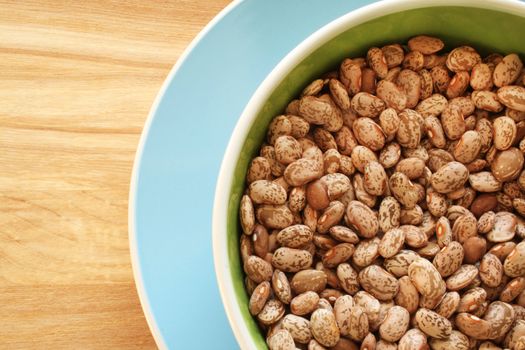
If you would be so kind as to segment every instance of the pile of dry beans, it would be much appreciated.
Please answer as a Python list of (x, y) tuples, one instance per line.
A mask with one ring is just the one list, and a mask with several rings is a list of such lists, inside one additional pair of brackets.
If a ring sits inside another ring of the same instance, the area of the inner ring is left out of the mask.
[(240, 204), (241, 239), (240, 244), (250, 311), (259, 324), (271, 350), (316, 349), (525, 349), (525, 202), (525, 173), (523, 169), (525, 146), (525, 71), (518, 54), (491, 54), (483, 59), (473, 47), (462, 46), (441, 54), (444, 44), (441, 39), (422, 35), (410, 39), (406, 45), (397, 44), (369, 48), (365, 58), (344, 59), (339, 69), (311, 82), (297, 99), (290, 102), (284, 114), (274, 117), (269, 126), (266, 141), (250, 164), (247, 175), (247, 187)]

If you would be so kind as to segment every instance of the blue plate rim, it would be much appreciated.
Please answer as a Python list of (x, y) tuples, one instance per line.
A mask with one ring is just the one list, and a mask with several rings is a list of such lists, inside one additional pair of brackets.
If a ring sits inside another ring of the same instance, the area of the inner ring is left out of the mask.
[(163, 337), (151, 308), (149, 297), (146, 291), (138, 252), (138, 247), (136, 227), (136, 195), (138, 187), (139, 173), (142, 162), (144, 149), (150, 133), (150, 129), (158, 110), (160, 104), (168, 88), (176, 76), (180, 68), (186, 61), (191, 52), (208, 33), (226, 16), (245, 0), (234, 0), (227, 5), (209, 22), (205, 26), (194, 38), (184, 50), (169, 72), (157, 94), (153, 103), (149, 111), (141, 133), (134, 159), (130, 183), (128, 202), (128, 236), (132, 270), (135, 287), (137, 291), (140, 303), (148, 325), (157, 346), (161, 349), (169, 349)]

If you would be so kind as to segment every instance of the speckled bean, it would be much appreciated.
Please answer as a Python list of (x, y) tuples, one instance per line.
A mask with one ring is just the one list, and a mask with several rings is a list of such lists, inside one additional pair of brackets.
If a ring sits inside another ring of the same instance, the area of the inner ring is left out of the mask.
[(420, 308), (415, 315), (415, 321), (419, 329), (429, 336), (433, 338), (440, 339), (446, 339), (451, 335), (452, 331), (452, 326), (449, 320), (435, 312), (424, 308)]

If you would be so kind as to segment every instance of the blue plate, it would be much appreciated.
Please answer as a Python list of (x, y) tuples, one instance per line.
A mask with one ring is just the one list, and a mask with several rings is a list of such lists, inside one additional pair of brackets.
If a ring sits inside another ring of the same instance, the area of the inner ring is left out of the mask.
[(310, 34), (328, 22), (354, 9), (373, 1), (367, 0), (350, 1), (332, 0), (246, 0), (233, 2), (211, 22), (195, 40), (170, 73), (153, 106), (140, 141), (131, 184), (129, 213), (130, 245), (136, 284), (147, 320), (159, 347), (173, 349), (233, 349), (238, 348), (222, 306), (215, 278), (212, 255), (211, 217), (215, 183), (222, 157), (232, 130), (245, 105), (258, 86), (275, 65), (293, 48)]

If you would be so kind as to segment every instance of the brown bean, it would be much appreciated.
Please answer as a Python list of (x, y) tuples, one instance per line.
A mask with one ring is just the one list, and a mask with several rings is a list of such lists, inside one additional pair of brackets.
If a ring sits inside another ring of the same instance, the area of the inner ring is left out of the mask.
[(364, 187), (366, 191), (370, 194), (374, 195), (379, 196), (384, 194), (387, 188), (388, 184), (388, 179), (385, 171), (382, 165), (378, 162), (374, 161), (370, 161), (365, 165), (364, 174)]
[(512, 325), (514, 320), (515, 315), (512, 306), (506, 303), (499, 301), (495, 301), (490, 304), (484, 316), (484, 320), (485, 320), (491, 323), (491, 331), (489, 335), (489, 339), (494, 339), (505, 335)]
[(301, 96), (316, 95), (321, 91), (324, 85), (324, 80), (322, 79), (317, 79), (313, 81), (303, 90)]
[(348, 90), (349, 94), (354, 95), (360, 91), (361, 87), (362, 70), (359, 64), (353, 60), (349, 59), (345, 59), (341, 64), (339, 71), (339, 76), (341, 81), (345, 86)]
[(288, 331), (284, 329), (279, 329), (281, 330), (276, 331), (273, 335), (268, 338), (268, 345), (270, 350), (291, 350), (295, 349), (294, 341), (291, 335)]
[(500, 112), (503, 108), (503, 106), (498, 99), (496, 93), (489, 91), (481, 90), (479, 91), (474, 91), (471, 96), (473, 102), (476, 108), (487, 111), (494, 112)]
[(498, 89), (497, 93), (499, 101), (507, 107), (518, 111), (525, 112), (525, 87), (513, 85), (504, 86)]
[(483, 171), (478, 173), (472, 174), (469, 175), (469, 182), (472, 188), (479, 192), (495, 192), (500, 190), (502, 186), (502, 183), (496, 179), (493, 173), (487, 171)]
[(297, 139), (305, 137), (308, 133), (310, 129), (310, 124), (304, 119), (298, 116), (294, 115), (291, 115), (287, 116), (291, 124), (291, 136)]
[(349, 319), (348, 336), (353, 340), (358, 341), (362, 341), (369, 331), (369, 324), (367, 315), (364, 310), (364, 309), (356, 305), (350, 311)]
[(521, 242), (515, 247), (505, 259), (504, 264), (504, 270), (507, 275), (511, 277), (517, 277), (525, 274), (525, 242)]
[(449, 106), (444, 109), (441, 115), (441, 122), (444, 131), (448, 138), (452, 140), (456, 140), (460, 138), (466, 130), (466, 124), (463, 116), (460, 110), (456, 107), (451, 107)]
[(503, 182), (513, 180), (517, 178), (522, 170), (524, 162), (524, 158), (523, 153), (516, 148), (512, 147), (504, 151), (498, 152), (495, 157), (493, 162), (491, 164), (491, 170), (495, 178), (499, 181)]
[(407, 245), (413, 248), (420, 248), (425, 247), (428, 243), (428, 238), (426, 234), (419, 227), (412, 225), (401, 225), (400, 228), (405, 234), (405, 241)]
[(499, 150), (505, 150), (509, 148), (513, 144), (515, 140), (517, 129), (514, 120), (508, 117), (505, 116), (497, 118), (493, 121), (494, 135), (494, 146)]
[(259, 224), (256, 224), (253, 233), (251, 237), (253, 244), (253, 250), (256, 255), (264, 259), (270, 251), (270, 237), (265, 227)]
[(455, 313), (459, 305), (460, 301), (460, 296), (458, 292), (453, 291), (451, 292), (447, 292), (443, 297), (436, 308), (435, 307), (435, 312), (444, 317), (448, 319)]
[(253, 182), (257, 180), (269, 180), (271, 175), (271, 169), (270, 162), (267, 158), (258, 156), (254, 158), (251, 162), (248, 170), (247, 177), (247, 182), (249, 183)]
[(249, 310), (252, 315), (256, 315), (260, 313), (266, 303), (271, 291), (270, 284), (268, 281), (263, 281), (255, 288), (250, 298), (249, 305)]
[(310, 322), (306, 319), (302, 317), (293, 314), (289, 314), (283, 317), (281, 324), (281, 327), (289, 331), (295, 341), (302, 344), (306, 344), (311, 340), (312, 336), (310, 329)]
[(355, 244), (359, 242), (359, 238), (355, 232), (344, 226), (334, 226), (329, 229), (329, 232), (331, 236), (339, 241)]
[(434, 94), (429, 97), (423, 100), (416, 106), (415, 110), (419, 113), (424, 117), (432, 116), (436, 117), (440, 115), (444, 111), (448, 104), (447, 99), (443, 95), (439, 94)]
[(431, 143), (438, 148), (443, 148), (446, 146), (447, 142), (445, 134), (443, 128), (439, 119), (433, 116), (429, 116), (425, 118), (425, 125), (426, 131)]
[(353, 124), (353, 131), (355, 136), (360, 144), (367, 147), (372, 150), (375, 151), (379, 150), (383, 148), (385, 143), (385, 138), (381, 127), (377, 124), (370, 118), (362, 117), (364, 118), (358, 118)]
[(339, 108), (347, 111), (350, 107), (350, 98), (346, 89), (343, 83), (336, 79), (329, 79), (329, 88), (332, 98)]
[(399, 74), (396, 82), (406, 96), (406, 108), (414, 108), (418, 103), (420, 98), (421, 90), (421, 80), (419, 74), (409, 69), (403, 69)]
[(480, 260), (486, 252), (487, 248), (487, 243), (485, 239), (477, 236), (472, 236), (467, 239), (463, 242), (464, 258), (465, 263), (469, 264), (473, 264)]
[(481, 58), (479, 54), (472, 47), (466, 46), (462, 46), (452, 50), (448, 55), (446, 63), (447, 67), (452, 71), (456, 72), (461, 71), (469, 71), (477, 64), (481, 62)]
[(269, 281), (271, 279), (273, 272), (272, 265), (260, 258), (256, 256), (250, 256), (244, 263), (244, 270), (249, 278), (257, 283), (261, 283), (265, 281)]
[(425, 165), (424, 161), (418, 158), (413, 157), (411, 158), (407, 158), (402, 160), (397, 163), (395, 170), (398, 172), (404, 173), (410, 180), (416, 179), (422, 176), (424, 172)]
[(403, 62), (403, 68), (408, 69), (410, 69), (414, 71), (418, 71), (423, 68), (424, 64), (424, 56), (421, 52), (417, 51), (409, 51), (405, 56)]
[(286, 180), (290, 185), (295, 186), (301, 186), (306, 184), (322, 176), (323, 172), (323, 164), (322, 159), (318, 160), (302, 158), (288, 165), (284, 171), (284, 176)]
[(453, 236), (452, 235), (452, 230), (448, 218), (444, 216), (441, 216), (438, 220), (436, 224), (436, 236), (438, 245), (442, 248), (449, 245), (452, 241)]
[(444, 45), (443, 41), (441, 39), (429, 36), (424, 35), (420, 35), (410, 39), (408, 42), (408, 47), (413, 51), (418, 51), (425, 55), (433, 54), (443, 49)]
[[(408, 275), (408, 271), (409, 267), (413, 262), (419, 258), (418, 254), (411, 250), (402, 250), (393, 257), (384, 260), (384, 265), (388, 272), (392, 273), (395, 276), (399, 278), (400, 277)], [(437, 271), (435, 272), (439, 275)]]
[(329, 149), (336, 149), (337, 147), (334, 136), (327, 130), (322, 128), (317, 128), (313, 130), (313, 136), (314, 142), (318, 145), (322, 152), (326, 152)]
[(492, 230), (487, 233), (486, 238), (491, 242), (497, 242), (495, 243), (510, 241), (515, 235), (517, 223), (517, 219), (515, 215), (511, 213), (507, 212), (498, 212), (495, 216), (494, 226), (493, 226)]
[(361, 81), (361, 90), (362, 92), (366, 92), (372, 94), (376, 94), (377, 75), (375, 71), (369, 68), (363, 68), (362, 70)]
[(451, 335), (452, 331), (452, 326), (449, 320), (438, 314), (428, 309), (422, 308), (416, 312), (415, 317), (415, 321), (419, 329), (428, 335), (434, 338), (439, 339), (446, 339)]
[[(305, 96), (300, 99), (298, 108), (298, 112), (299, 116), (303, 117), (308, 123), (319, 125), (323, 125), (327, 123), (334, 113), (336, 113), (334, 109), (330, 103), (322, 100), (320, 98), (313, 96)], [(290, 124), (288, 136), (291, 132), (291, 122)]]
[(354, 166), (359, 172), (364, 173), (364, 168), (367, 162), (373, 160), (378, 162), (378, 159), (374, 152), (368, 148), (364, 146), (359, 145), (354, 147), (351, 154), (351, 158)]
[(285, 247), (281, 247), (276, 250), (273, 255), (272, 260), (272, 265), (276, 268), (285, 272), (297, 272), (306, 269), (312, 265), (312, 255), (308, 251), (304, 250)]
[(447, 278), (446, 283), (447, 289), (454, 291), (462, 289), (469, 285), (478, 275), (478, 269), (473, 265), (462, 265), (459, 269), (454, 272), (451, 276)]
[(325, 289), (327, 281), (326, 274), (322, 271), (315, 270), (311, 269), (303, 269), (296, 273), (292, 278), (290, 282), (290, 286), (292, 290), (295, 294), (300, 294), (308, 291), (312, 291), (318, 293)]
[(442, 277), (447, 277), (451, 275), (459, 269), (463, 261), (464, 255), (464, 250), (461, 244), (455, 241), (451, 241), (447, 246), (443, 247), (441, 251), (434, 257), (433, 262), (434, 265)]
[(244, 195), (241, 200), (239, 211), (240, 220), (242, 229), (245, 235), (249, 235), (253, 232), (255, 225), (255, 216), (253, 204), (249, 196), (248, 195)]
[(458, 71), (452, 78), (449, 83), (446, 90), (446, 94), (448, 98), (452, 99), (457, 97), (463, 94), (467, 88), (469, 84), (470, 80), (470, 74), (466, 71)]
[(421, 69), (418, 73), (420, 77), (420, 99), (423, 100), (431, 96), (433, 92), (433, 82), (431, 73), (426, 69)]
[(494, 85), (500, 87), (513, 84), (517, 79), (520, 74), (523, 67), (523, 64), (517, 54), (512, 53), (506, 56), (498, 63), (494, 69), (493, 76)]
[(489, 90), (493, 87), (492, 74), (490, 67), (484, 63), (477, 63), (472, 69), (470, 79), (470, 84), (473, 90)]
[(407, 107), (407, 96), (405, 92), (399, 87), (394, 83), (387, 80), (381, 80), (377, 85), (376, 91), (379, 98), (385, 102), (388, 108), (392, 108), (398, 112), (401, 111)]
[(399, 127), (397, 131), (396, 138), (399, 144), (404, 147), (412, 149), (418, 147), (421, 137), (421, 127), (419, 123), (419, 119), (422, 116), (417, 112), (412, 110), (406, 109), (398, 114), (400, 122)]
[(431, 298), (435, 298), (444, 294), (446, 289), (445, 283), (435, 266), (427, 260), (423, 258), (418, 258), (408, 266), (408, 275), (411, 281), (419, 292), (421, 295)]
[(279, 163), (275, 157), (275, 148), (272, 146), (263, 146), (260, 153), (262, 157), (266, 158), (270, 164), (270, 168), (271, 174), (269, 175), (278, 176), (282, 176), (286, 167), (285, 168), (284, 164)]
[(323, 309), (316, 309), (312, 314), (310, 320), (310, 326), (311, 332), (314, 338), (321, 344), (328, 347), (336, 345), (339, 340), (340, 336), (340, 332), (337, 326), (334, 314), (330, 311)]
[(460, 162), (466, 164), (471, 162), (475, 160), (479, 154), (481, 147), (481, 137), (477, 131), (466, 131), (462, 136), (454, 148), (453, 154), (455, 159)]
[(330, 199), (328, 195), (328, 190), (327, 185), (323, 182), (318, 180), (307, 185), (305, 194), (308, 205), (314, 209), (318, 210), (322, 210), (326, 208), (330, 203)]
[(472, 312), (479, 308), (485, 301), (487, 294), (483, 288), (477, 287), (470, 289), (464, 293), (461, 299), (457, 309), (457, 313), (464, 312)]
[(467, 180), (469, 176), (467, 168), (462, 164), (458, 162), (450, 162), (438, 169), (432, 176), (431, 182), (433, 187), (437, 192), (442, 193), (448, 193), (456, 190), (462, 187)]
[(379, 119), (380, 125), (382, 130), (387, 137), (391, 137), (396, 134), (399, 126), (399, 119), (396, 110), (393, 108), (387, 108), (380, 114)]
[(367, 55), (367, 62), (370, 67), (375, 71), (379, 78), (385, 78), (388, 71), (388, 67), (387, 62), (382, 50), (376, 47), (373, 47), (368, 50)]
[(423, 221), (423, 213), (424, 215), (422, 208), (417, 205), (413, 208), (409, 209), (403, 209), (401, 210), (401, 214), (400, 221), (401, 219), (401, 224), (406, 225), (416, 225), (414, 226), (420, 225)]
[(408, 328), (409, 324), (409, 320), (410, 316), (408, 311), (404, 308), (400, 306), (394, 306), (389, 309), (379, 329), (379, 331), (381, 338), (387, 341), (394, 342), (398, 341), (406, 332)]
[(365, 92), (359, 92), (352, 98), (351, 103), (351, 108), (359, 115), (363, 117), (367, 117), (372, 118), (378, 117), (382, 111), (386, 108), (385, 102), (379, 98), (375, 96)]
[(401, 208), (399, 202), (393, 197), (388, 196), (384, 198), (380, 204), (378, 218), (380, 227), (383, 232), (386, 232), (391, 229), (399, 226), (400, 222)]
[(324, 266), (331, 268), (335, 267), (341, 263), (346, 261), (354, 254), (355, 250), (354, 244), (346, 243), (340, 243), (327, 251), (323, 256), (322, 261)]
[(360, 267), (364, 267), (370, 265), (379, 255), (379, 251), (380, 239), (376, 237), (368, 240), (362, 240), (357, 246), (355, 252), (352, 257), (352, 261), (356, 266)]
[(370, 238), (376, 235), (379, 228), (379, 223), (377, 218), (375, 214), (371, 209), (360, 202), (356, 201), (351, 201), (347, 206), (345, 219), (347, 223), (356, 229), (357, 233), (361, 236), (365, 238)]
[(447, 68), (440, 65), (433, 67), (430, 72), (431, 74), (434, 85), (434, 90), (437, 92), (441, 93), (445, 93), (450, 81), (450, 77)]
[(410, 180), (406, 175), (400, 172), (396, 172), (390, 177), (389, 181), (390, 189), (397, 200), (407, 208), (413, 208), (419, 200), (419, 196), (417, 188)]
[(391, 300), (397, 293), (399, 289), (399, 284), (396, 278), (380, 267), (375, 265), (370, 265), (359, 272), (359, 278), (362, 288), (380, 300)]
[(358, 273), (354, 270), (350, 264), (346, 263), (342, 263), (337, 266), (337, 275), (340, 284), (343, 290), (349, 294), (353, 295), (359, 291), (360, 287), (358, 280)]
[(376, 339), (373, 333), (369, 333), (362, 341), (360, 349), (363, 350), (369, 350), (376, 349)]
[(397, 345), (394, 343), (388, 342), (384, 340), (381, 339), (377, 342), (375, 350), (395, 350), (397, 349)]
[(431, 338), (429, 341), (430, 345), (433, 350), (446, 350), (450, 349), (461, 350), (466, 350), (470, 349), (469, 339), (466, 335), (461, 332), (453, 329), (449, 337), (444, 339)]
[(275, 323), (281, 319), (284, 315), (285, 311), (284, 305), (278, 300), (274, 299), (270, 299), (264, 306), (262, 310), (258, 313), (257, 317), (260, 322), (265, 325), (270, 325)]
[(307, 291), (296, 296), (291, 300), (290, 305), (290, 309), (293, 314), (301, 316), (305, 315), (310, 313), (316, 309), (319, 301), (319, 297), (317, 293), (312, 291)]
[(524, 291), (525, 291), (525, 277), (516, 277), (508, 283), (507, 284), (500, 294), (500, 300), (503, 302), (509, 303), (511, 302), (519, 295)]
[(281, 230), (277, 235), (277, 241), (283, 246), (294, 248), (299, 248), (312, 241), (313, 233), (308, 226), (304, 225), (292, 225)]
[(397, 254), (402, 247), (405, 240), (405, 231), (399, 228), (392, 228), (386, 232), (383, 236), (379, 245), (379, 254), (385, 258), (389, 258)]
[(335, 135), (335, 141), (337, 146), (340, 153), (344, 155), (350, 155), (354, 147), (358, 145), (358, 143), (353, 133), (349, 127), (343, 126)]
[(347, 336), (350, 332), (350, 317), (352, 309), (355, 305), (354, 299), (349, 295), (345, 295), (340, 297), (335, 301), (334, 306), (334, 314), (339, 328), (342, 336)]
[(391, 82), (395, 82), (399, 73), (400, 72), (402, 68), (399, 66), (389, 69), (389, 71), (387, 72), (387, 76), (382, 80), (386, 80)]
[(439, 169), (450, 162), (454, 161), (454, 156), (453, 158), (452, 154), (445, 150), (439, 149), (431, 149), (429, 153), (428, 166), (431, 171), (434, 172), (438, 171)]
[(384, 56), (387, 63), (388, 69), (398, 66), (402, 64), (404, 57), (404, 51), (401, 45), (397, 44), (393, 44), (391, 45), (387, 45), (381, 48), (383, 55)]
[(452, 228), (453, 235), (460, 243), (464, 243), (468, 238), (477, 235), (477, 221), (473, 215), (469, 213), (469, 214), (459, 216), (455, 221)]
[(395, 297), (395, 301), (397, 305), (404, 307), (411, 315), (417, 311), (419, 303), (419, 294), (417, 290), (410, 280), (409, 276), (404, 276), (399, 279), (399, 291)]
[(401, 156), (401, 148), (399, 144), (395, 142), (393, 142), (386, 145), (380, 153), (379, 161), (382, 166), (387, 169), (392, 167), (397, 164)]

